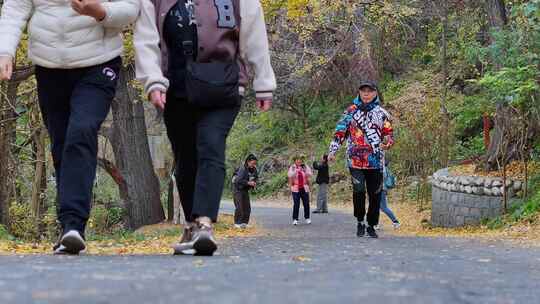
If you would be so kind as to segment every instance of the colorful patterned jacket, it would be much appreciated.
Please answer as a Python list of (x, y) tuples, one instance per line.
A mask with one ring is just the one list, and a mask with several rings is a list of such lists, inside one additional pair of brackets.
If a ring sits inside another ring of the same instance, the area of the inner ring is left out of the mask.
[[(335, 155), (345, 140), (347, 140), (347, 158), (349, 168), (360, 169), (382, 169), (384, 152), (380, 145), (384, 143), (390, 146), (394, 143), (392, 126), (389, 113), (381, 107), (378, 98), (368, 104), (363, 104), (361, 100), (357, 97), (349, 108), (345, 111), (336, 128), (334, 139), (330, 145), (329, 151), (329, 155)], [(364, 134), (364, 128), (368, 134)]]

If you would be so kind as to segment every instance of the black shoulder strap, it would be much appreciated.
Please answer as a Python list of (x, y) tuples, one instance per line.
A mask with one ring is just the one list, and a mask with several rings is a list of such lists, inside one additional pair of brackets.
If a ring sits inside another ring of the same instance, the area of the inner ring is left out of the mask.
[[(188, 63), (194, 62), (195, 50), (195, 38), (193, 34), (193, 31), (189, 29), (182, 29), (182, 45), (185, 58)], [(190, 20), (191, 20), (191, 17), (194, 13), (195, 6), (192, 0), (178, 0), (178, 4), (184, 6), (188, 13)], [(191, 25), (191, 21), (188, 22), (189, 28)]]

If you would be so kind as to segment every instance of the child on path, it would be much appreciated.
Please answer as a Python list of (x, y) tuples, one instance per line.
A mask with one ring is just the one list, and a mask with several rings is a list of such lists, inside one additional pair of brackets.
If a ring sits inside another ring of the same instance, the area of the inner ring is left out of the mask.
[[(363, 237), (367, 231), (368, 236), (375, 238), (379, 237), (374, 228), (379, 222), (380, 203), (383, 184), (383, 165), (384, 151), (389, 149), (393, 144), (393, 133), (388, 112), (381, 107), (377, 87), (373, 82), (363, 82), (359, 87), (358, 96), (344, 113), (337, 125), (335, 135), (329, 149), (329, 161), (335, 160), (335, 155), (343, 143), (347, 140), (347, 162), (352, 177), (353, 193), (354, 215), (357, 219), (357, 237)], [(366, 213), (366, 189), (369, 196), (369, 208), (367, 214), (368, 227), (363, 224)]]

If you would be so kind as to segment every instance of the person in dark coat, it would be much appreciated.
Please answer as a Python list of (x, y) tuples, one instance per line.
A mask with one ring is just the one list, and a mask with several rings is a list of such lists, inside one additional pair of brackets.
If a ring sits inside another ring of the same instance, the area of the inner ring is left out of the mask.
[(321, 162), (313, 162), (313, 168), (318, 171), (316, 182), (318, 185), (317, 208), (313, 213), (321, 213), (325, 214), (328, 213), (328, 187), (330, 179), (329, 178), (329, 174), (328, 157), (325, 153), (322, 158)]
[(236, 228), (246, 228), (249, 223), (251, 211), (251, 206), (249, 192), (256, 187), (258, 181), (257, 160), (254, 154), (250, 154), (245, 161), (244, 166), (238, 169), (233, 180), (233, 184), (235, 211), (234, 219)]

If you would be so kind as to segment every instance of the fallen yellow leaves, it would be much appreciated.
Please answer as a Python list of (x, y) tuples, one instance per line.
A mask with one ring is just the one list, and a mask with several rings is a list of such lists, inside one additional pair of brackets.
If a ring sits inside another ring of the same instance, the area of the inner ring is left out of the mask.
[(540, 221), (536, 221), (532, 224), (528, 222), (518, 223), (510, 227), (505, 227), (498, 229), (490, 229), (485, 226), (468, 226), (457, 228), (449, 228), (431, 227), (431, 212), (430, 208), (418, 213), (418, 206), (415, 201), (407, 200), (403, 201), (403, 196), (397, 192), (391, 191), (389, 199), (389, 206), (394, 212), (402, 224), (399, 230), (392, 230), (392, 224), (385, 214), (381, 214), (381, 222), (386, 231), (396, 235), (411, 236), (440, 237), (479, 238), (487, 240), (504, 240), (513, 241), (528, 246), (540, 246)]
[(292, 258), (293, 261), (300, 262), (310, 262), (312, 259), (308, 257), (304, 256), (296, 256)]
[[(468, 164), (466, 165), (462, 165), (450, 168), (450, 172), (457, 175), (478, 176), (501, 177), (503, 176), (503, 170), (489, 172), (485, 172), (481, 168), (474, 164)], [(525, 163), (520, 161), (514, 161), (507, 165), (506, 172), (507, 176), (514, 179), (523, 180), (525, 177)], [(540, 173), (540, 162), (531, 161), (527, 163), (528, 175), (530, 179), (531, 174)]]
[[(97, 255), (168, 255), (172, 253), (171, 245), (178, 241), (181, 236), (182, 226), (168, 223), (163, 223), (159, 224), (146, 226), (127, 236), (97, 240), (89, 240), (87, 243), (87, 250), (88, 254)], [(0, 254), (51, 254), (53, 244), (45, 242), (41, 243), (27, 243), (15, 241), (0, 241)], [(257, 229), (253, 226), (247, 229), (235, 229), (233, 223), (233, 218), (229, 215), (222, 215), (219, 222), (214, 226), (215, 234), (217, 239), (224, 239), (234, 237), (246, 237), (256, 235)]]

